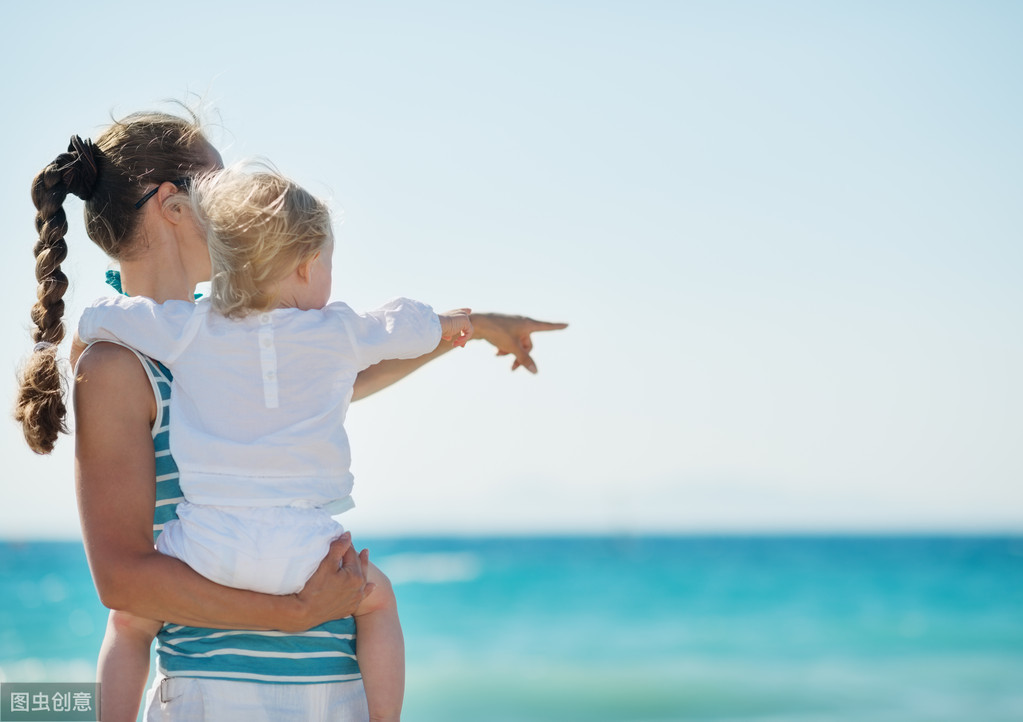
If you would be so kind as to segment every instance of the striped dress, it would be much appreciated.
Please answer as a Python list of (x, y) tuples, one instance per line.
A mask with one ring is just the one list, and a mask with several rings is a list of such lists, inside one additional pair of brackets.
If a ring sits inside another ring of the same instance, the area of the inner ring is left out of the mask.
[[(343, 682), (361, 679), (355, 656), (355, 625), (352, 617), (335, 620), (298, 634), (269, 631), (262, 632), (209, 629), (165, 624), (157, 637), (157, 664), (160, 672), (169, 677), (196, 677), (278, 684)], [(154, 539), (158, 537), (165, 523), (176, 517), (176, 505), (184, 500), (178, 482), (178, 470), (169, 450), (169, 402), (171, 391), (171, 373), (161, 364), (136, 353), (151, 381), (158, 404), (157, 417), (152, 430), (156, 460), (156, 505), (154, 515)]]

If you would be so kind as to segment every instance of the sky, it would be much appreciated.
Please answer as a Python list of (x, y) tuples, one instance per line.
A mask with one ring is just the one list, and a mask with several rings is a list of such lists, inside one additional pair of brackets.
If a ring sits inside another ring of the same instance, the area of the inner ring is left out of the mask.
[[(0, 294), (6, 408), (12, 408), (17, 368), (30, 348), (28, 312), (35, 295), (31, 179), (77, 135), (95, 137), (111, 117), (182, 101), (199, 108), (227, 162), (262, 157), (330, 202), (338, 220), (334, 297), (362, 309), (403, 294), (445, 309), (466, 306), (570, 323), (568, 330), (535, 336), (536, 377), (516, 370), (478, 342), (449, 354), (395, 386), (353, 406), (349, 416), (357, 508), (341, 519), (356, 535), (523, 533), (1023, 532), (1023, 260), (1022, 5), (1011, 2), (456, 2), (288, 2), (136, 4), (57, 2), (5, 4), (0, 17), (5, 164), (0, 179), (1, 263), (9, 272)], [(49, 458), (35, 457), (9, 419), (0, 423), (0, 538), (78, 537), (71, 437)], [(80, 200), (69, 201), (68, 322), (101, 294), (107, 261), (83, 234)]]

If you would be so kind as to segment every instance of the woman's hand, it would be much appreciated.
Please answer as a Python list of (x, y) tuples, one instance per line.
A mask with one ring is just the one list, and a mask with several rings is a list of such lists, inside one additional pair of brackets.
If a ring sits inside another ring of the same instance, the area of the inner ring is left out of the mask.
[(299, 618), (294, 621), (293, 628), (282, 631), (302, 631), (322, 623), (352, 615), (361, 602), (373, 590), (374, 584), (365, 582), (368, 563), (368, 553), (365, 549), (357, 554), (352, 546), (350, 533), (346, 532), (331, 544), (327, 555), (302, 590), (295, 595), (302, 608)]
[(559, 330), (566, 328), (569, 324), (538, 321), (527, 317), (494, 313), (473, 313), (471, 317), (474, 329), (474, 338), (486, 340), (497, 348), (497, 356), (511, 355), (515, 357), (511, 368), (513, 371), (521, 366), (533, 373), (537, 373), (537, 368), (530, 354), (533, 348), (531, 334), (535, 332)]

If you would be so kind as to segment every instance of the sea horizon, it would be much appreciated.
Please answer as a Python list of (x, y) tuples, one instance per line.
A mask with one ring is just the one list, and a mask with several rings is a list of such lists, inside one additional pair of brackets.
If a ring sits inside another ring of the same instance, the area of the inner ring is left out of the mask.
[[(367, 532), (350, 531), (360, 539), (384, 539), (391, 540), (501, 538), (513, 539), (530, 538), (560, 539), (565, 538), (615, 538), (624, 537), (657, 538), (720, 537), (788, 537), (853, 538), (868, 537), (881, 538), (946, 537), (1023, 537), (1023, 524), (1018, 525), (990, 526), (977, 525), (922, 527), (903, 526), (822, 528), (789, 526), (737, 527), (717, 526), (676, 529), (646, 528), (610, 529), (603, 528), (562, 530), (558, 529), (533, 528), (489, 530), (465, 529), (446, 529), (442, 531), (416, 530), (405, 532), (378, 530)], [(47, 542), (82, 542), (81, 534), (37, 533), (11, 533), (0, 530), (0, 543)]]

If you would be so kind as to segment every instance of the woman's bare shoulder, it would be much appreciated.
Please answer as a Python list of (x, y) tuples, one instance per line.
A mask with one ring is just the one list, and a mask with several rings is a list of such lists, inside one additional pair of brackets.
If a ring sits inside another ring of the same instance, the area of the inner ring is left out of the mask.
[(114, 343), (100, 342), (88, 347), (78, 359), (74, 376), (74, 392), (76, 407), (84, 403), (95, 404), (116, 403), (121, 409), (129, 405), (144, 404), (151, 417), (155, 419), (155, 400), (151, 383), (137, 355), (126, 347)]

